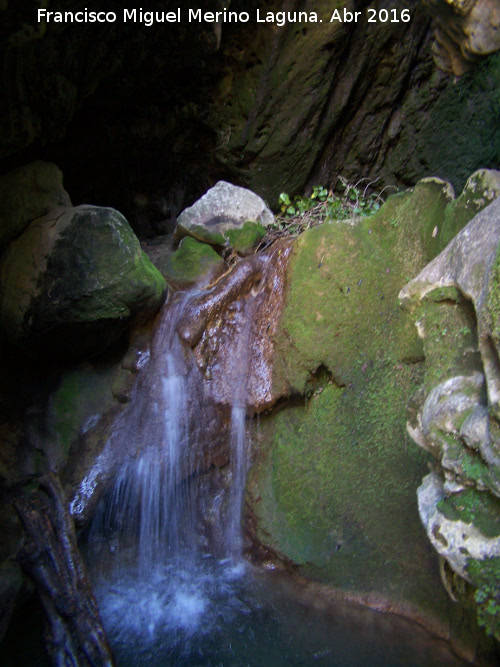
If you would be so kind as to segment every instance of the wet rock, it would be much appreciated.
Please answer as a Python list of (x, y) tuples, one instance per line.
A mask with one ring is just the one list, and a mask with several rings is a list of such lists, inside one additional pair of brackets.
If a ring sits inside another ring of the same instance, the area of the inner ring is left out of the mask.
[(115, 210), (89, 206), (58, 209), (33, 222), (3, 255), (0, 267), (1, 275), (0, 308), (3, 329), (6, 335), (30, 355), (37, 357), (73, 358), (99, 353), (115, 341), (133, 324), (143, 321), (155, 314), (163, 302), (166, 288), (165, 281), (146, 256), (124, 217)]
[[(179, 323), (178, 330), (183, 341), (192, 348), (198, 365), (211, 387), (211, 393), (216, 402), (225, 406), (233, 405), (236, 390), (244, 384), (246, 397), (246, 405), (248, 413), (261, 412), (269, 408), (278, 400), (279, 396), (273, 389), (274, 359), (277, 347), (277, 333), (286, 295), (285, 283), (287, 267), (292, 248), (290, 241), (281, 241), (273, 246), (269, 251), (243, 259), (209, 289), (190, 303)], [(246, 341), (241, 350), (241, 339)]]
[(68, 193), (64, 190), (62, 173), (55, 164), (40, 161), (36, 161), (9, 172), (0, 177), (0, 248), (4, 247), (24, 230), (30, 222), (44, 215), (54, 208), (65, 206), (72, 206)]
[(227, 244), (238, 249), (249, 251), (262, 237), (265, 232), (262, 228), (266, 227), (274, 221), (274, 216), (261, 198), (250, 190), (233, 185), (221, 180), (194, 204), (182, 212), (178, 218), (175, 233), (176, 239), (189, 235), (201, 241), (215, 245), (223, 246)]

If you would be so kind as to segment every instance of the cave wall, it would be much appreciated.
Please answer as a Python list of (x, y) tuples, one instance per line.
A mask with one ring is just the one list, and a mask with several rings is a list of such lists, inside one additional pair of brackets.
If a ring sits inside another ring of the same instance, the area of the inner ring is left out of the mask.
[[(232, 1), (231, 10), (249, 12), (249, 23), (223, 23), (219, 34), (216, 24), (202, 23), (156, 24), (150, 27), (118, 20), (115, 24), (36, 24), (36, 1), (1, 6), (0, 46), (3, 74), (0, 84), (0, 172), (35, 158), (55, 162), (65, 173), (65, 183), (75, 202), (115, 206), (133, 219), (138, 197), (160, 198), (172, 219), (220, 177), (253, 188), (275, 206), (280, 191), (298, 192), (315, 183), (333, 185), (339, 173), (352, 180), (381, 178), (377, 184), (413, 185), (422, 176), (439, 175), (461, 189), (467, 176), (479, 167), (497, 167), (500, 148), (497, 94), (500, 67), (498, 57), (492, 54), (457, 80), (438, 69), (433, 60), (434, 36), (431, 17), (421, 0), (409, 0), (410, 23), (329, 23), (333, 4), (308, 0)], [(255, 9), (262, 11), (315, 11), (323, 23), (256, 23)], [(401, 10), (396, 0), (375, 1), (340, 1), (334, 6), (364, 12), (370, 7)], [(49, 0), (48, 9), (80, 9), (86, 4), (79, 0), (64, 3)], [(187, 3), (151, 2), (147, 9), (167, 11), (178, 5), (187, 12)], [(214, 0), (196, 3), (205, 10), (221, 9)], [(105, 7), (120, 14), (122, 4), (112, 0)]]

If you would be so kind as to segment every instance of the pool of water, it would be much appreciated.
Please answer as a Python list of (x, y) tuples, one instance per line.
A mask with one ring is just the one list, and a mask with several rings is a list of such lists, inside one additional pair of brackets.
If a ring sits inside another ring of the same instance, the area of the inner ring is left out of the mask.
[(355, 605), (318, 599), (313, 605), (309, 594), (305, 600), (300, 587), (283, 574), (258, 571), (242, 564), (237, 567), (208, 558), (203, 563), (161, 567), (152, 571), (146, 582), (138, 579), (132, 570), (129, 575), (122, 570), (119, 578), (110, 578), (95, 588), (104, 625), (119, 667), (208, 666), (321, 666), (448, 667), (468, 664), (453, 654), (448, 644), (430, 634), (418, 625), (396, 616), (377, 612)]

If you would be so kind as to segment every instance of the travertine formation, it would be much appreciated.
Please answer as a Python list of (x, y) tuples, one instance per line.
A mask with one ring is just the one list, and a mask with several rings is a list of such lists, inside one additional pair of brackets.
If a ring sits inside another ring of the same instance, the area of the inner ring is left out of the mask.
[(414, 396), (408, 422), (408, 431), (416, 443), (433, 454), (438, 463), (434, 472), (426, 476), (418, 492), (420, 516), (433, 545), (454, 573), (472, 585), (480, 622), (492, 634), (500, 638), (500, 589), (499, 584), (500, 552), (500, 226), (500, 200), (497, 199), (475, 217), (422, 272), (401, 291), (400, 298), (404, 306), (414, 313), (419, 333), (423, 339), (426, 363), (424, 381), (420, 389)]
[(422, 0), (433, 16), (435, 27), (435, 35), (434, 54), (437, 64), (443, 69), (459, 76), (468, 70), (472, 62), (479, 58), (491, 54), (500, 49), (500, 4), (495, 0)]

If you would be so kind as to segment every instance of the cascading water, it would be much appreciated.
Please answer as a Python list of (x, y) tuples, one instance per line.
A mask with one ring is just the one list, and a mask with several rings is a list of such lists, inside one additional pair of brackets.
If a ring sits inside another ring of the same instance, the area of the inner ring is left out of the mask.
[[(231, 358), (225, 358), (223, 369), (213, 367), (203, 376), (203, 365), (178, 333), (184, 314), (191, 309), (189, 318), (199, 317), (199, 299), (205, 295), (218, 320), (222, 315), (208, 291), (179, 294), (163, 309), (152, 343), (150, 357), (138, 379), (135, 395), (117, 424), (113, 437), (129, 455), (99, 507), (89, 535), (88, 561), (103, 622), (119, 667), (165, 667), (169, 665), (249, 665), (277, 667), (287, 665), (418, 666), (422, 664), (448, 666), (465, 664), (451, 655), (447, 647), (431, 641), (424, 631), (402, 619), (386, 617), (367, 610), (337, 604), (327, 613), (324, 599), (319, 609), (302, 601), (302, 592), (278, 574), (259, 572), (243, 565), (241, 524), (244, 486), (248, 463), (247, 414), (250, 377), (265, 377), (252, 353), (259, 304), (263, 304), (259, 278), (254, 276), (231, 302), (230, 310), (224, 316), (229, 324), (221, 335), (231, 338)], [(219, 437), (230, 451), (230, 465), (216, 474), (225, 484), (212, 484), (206, 474), (206, 452)], [(210, 391), (211, 372), (231, 383), (224, 392), (227, 427)], [(221, 341), (210, 327), (204, 329), (206, 349), (217, 349)], [(271, 276), (267, 291), (277, 290)], [(266, 321), (273, 316), (266, 305)]]
[(192, 632), (208, 633), (216, 621), (221, 598), (227, 611), (233, 606), (232, 589), (242, 572), (241, 563), (242, 540), (241, 531), (242, 498), (247, 464), (246, 419), (246, 381), (253, 295), (244, 300), (245, 324), (237, 334), (234, 376), (229, 434), (230, 444), (230, 489), (223, 514), (223, 525), (213, 530), (222, 536), (218, 560), (207, 548), (208, 539), (203, 534), (203, 522), (211, 510), (210, 488), (192, 483), (203, 467), (204, 453), (220, 416), (208, 393), (207, 386), (190, 350), (182, 343), (176, 330), (179, 321), (188, 306), (201, 293), (178, 294), (164, 309), (154, 335), (149, 362), (141, 375), (131, 405), (116, 426), (113, 437), (126, 444), (132, 455), (117, 474), (111, 489), (101, 503), (90, 531), (88, 559), (96, 581), (96, 593), (105, 623), (118, 644), (135, 638), (136, 644), (148, 646), (160, 635), (170, 634), (171, 650), (184, 651)]
[(98, 513), (93, 530), (94, 540), (113, 533), (115, 548), (119, 551), (132, 549), (139, 577), (148, 576), (153, 568), (179, 557), (180, 553), (193, 555), (194, 518), (192, 514), (193, 504), (189, 484), (185, 481), (196, 471), (197, 463), (196, 431), (190, 424), (192, 408), (196, 405), (203, 416), (207, 411), (207, 403), (198, 383), (188, 381), (194, 370), (188, 366), (185, 351), (175, 331), (175, 326), (188, 300), (195, 297), (193, 293), (184, 296), (166, 307), (154, 337), (147, 372), (142, 375), (130, 408), (118, 423), (113, 437), (125, 442), (134, 455), (119, 471), (110, 494)]
[(236, 348), (236, 353), (233, 359), (233, 371), (231, 375), (233, 379), (234, 387), (231, 409), (230, 453), (231, 471), (231, 483), (229, 501), (229, 516), (226, 535), (226, 544), (227, 554), (233, 564), (237, 564), (241, 558), (242, 548), (242, 521), (243, 499), (247, 471), (248, 459), (246, 428), (247, 404), (247, 384), (249, 372), (249, 358), (251, 327), (254, 301), (255, 296), (251, 295), (244, 303), (243, 328), (238, 337)]

